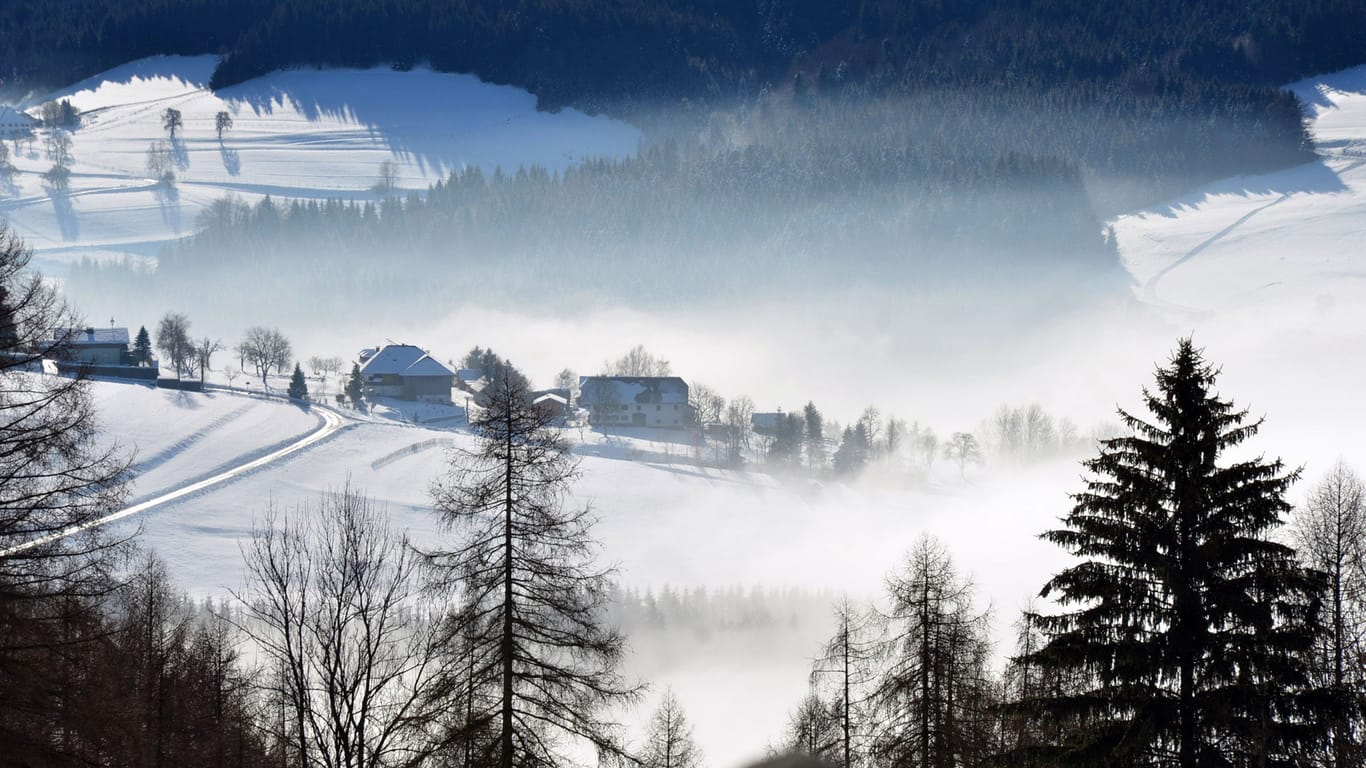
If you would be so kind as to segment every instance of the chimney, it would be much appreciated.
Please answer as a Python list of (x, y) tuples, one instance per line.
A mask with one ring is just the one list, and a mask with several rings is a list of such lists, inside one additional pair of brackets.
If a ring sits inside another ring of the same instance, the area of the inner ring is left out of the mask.
[(94, 340), (94, 327), (86, 327), (87, 340), (93, 342)]

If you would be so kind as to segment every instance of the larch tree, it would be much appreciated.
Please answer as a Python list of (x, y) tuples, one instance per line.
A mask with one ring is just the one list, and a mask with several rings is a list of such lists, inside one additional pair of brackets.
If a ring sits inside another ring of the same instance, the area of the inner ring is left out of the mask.
[(840, 752), (840, 719), (836, 711), (816, 691), (810, 691), (789, 717), (784, 748), (788, 752), (818, 758), (824, 765)]
[(641, 768), (701, 768), (702, 754), (694, 738), (692, 725), (688, 720), (681, 704), (671, 689), (666, 689), (649, 723), (642, 752), (639, 756)]
[(1227, 461), (1225, 454), (1254, 436), (1262, 425), (1215, 392), (1216, 373), (1189, 339), (1183, 339), (1167, 365), (1156, 370), (1156, 390), (1144, 389), (1143, 400), (1152, 420), (1119, 411), (1131, 434), (1102, 441), (1098, 456), (1085, 462), (1087, 477), (1061, 527), (1042, 535), (1081, 560), (1048, 580), (1040, 595), (1059, 604), (1058, 612), (1033, 616), (1047, 643), (1025, 659), (1037, 669), (1080, 677), (1079, 689), (1034, 700), (1037, 715), (1077, 724), (1037, 755), (1058, 765), (1301, 766), (1327, 719), (1316, 704), (1308, 662), (1318, 627), (1314, 611), (1322, 581), (1299, 565), (1293, 550), (1270, 537), (1290, 508), (1283, 495), (1296, 476), (1279, 462), (1255, 458)]
[(1293, 521), (1293, 540), (1307, 566), (1325, 574), (1323, 598), (1326, 625), (1312, 656), (1316, 682), (1329, 693), (1333, 707), (1328, 716), (1330, 731), (1322, 764), (1338, 768), (1361, 765), (1366, 756), (1363, 736), (1366, 732), (1366, 545), (1366, 491), (1359, 476), (1341, 460), (1312, 489), (1305, 504), (1296, 511)]
[(565, 499), (577, 475), (577, 464), (548, 414), (532, 405), (525, 380), (510, 365), (485, 388), (485, 405), (470, 422), (479, 447), (455, 452), (450, 473), (432, 485), (436, 510), (455, 539), (453, 547), (428, 552), (429, 562), (444, 585), (458, 596), (458, 610), (449, 624), (447, 646), (458, 651), (453, 667), (467, 677), (464, 707), (450, 707), (447, 742), (469, 741), (474, 765), (524, 768), (573, 765), (566, 743), (589, 747), (603, 759), (627, 756), (618, 725), (610, 719), (610, 707), (637, 699), (641, 688), (625, 682), (617, 670), (626, 645), (622, 633), (607, 624), (610, 605), (610, 571), (594, 566), (597, 545), (592, 536), (593, 517), (587, 507), (570, 506)]
[[(41, 365), (44, 354), (63, 355), (65, 341), (53, 338), (53, 328), (84, 328), (84, 323), (64, 304), (56, 290), (28, 269), (32, 252), (0, 223), (0, 698), (11, 717), (0, 717), (0, 742), (13, 746), (23, 738), (10, 730), (18, 724), (21, 702), (38, 700), (56, 684), (45, 665), (34, 663), (34, 655), (54, 653), (99, 633), (68, 633), (87, 599), (107, 593), (120, 542), (90, 524), (119, 508), (124, 499), (127, 461), (119, 447), (102, 438), (88, 382), (79, 375), (72, 377), (43, 375)], [(50, 740), (36, 746), (36, 764), (63, 764)]]
[(989, 669), (988, 614), (975, 606), (975, 590), (970, 581), (958, 574), (943, 546), (926, 535), (914, 546), (903, 569), (887, 582), (892, 608), (885, 618), (888, 629), (884, 653), (888, 664), (873, 693), (876, 726), (872, 742), (872, 755), (877, 763), (928, 768), (933, 766), (981, 764), (990, 741), (986, 712), (992, 705)]
[(871, 690), (876, 681), (876, 665), (878, 654), (872, 624), (872, 616), (860, 610), (846, 597), (835, 606), (836, 631), (822, 649), (821, 655), (815, 660), (810, 680), (813, 689), (827, 691), (831, 710), (838, 720), (839, 738), (838, 749), (825, 757), (839, 768), (850, 768), (861, 763), (868, 726), (866, 719), (869, 708)]

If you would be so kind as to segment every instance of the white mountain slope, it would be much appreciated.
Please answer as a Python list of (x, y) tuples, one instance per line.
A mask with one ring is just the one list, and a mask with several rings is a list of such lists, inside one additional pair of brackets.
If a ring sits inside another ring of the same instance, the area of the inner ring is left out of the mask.
[(1361, 332), (1366, 304), (1366, 66), (1332, 75), (1303, 81), (1289, 87), (1305, 101), (1313, 133), (1322, 154), (1320, 161), (1270, 174), (1228, 179), (1152, 209), (1120, 217), (1115, 223), (1124, 262), (1139, 284), (1139, 297), (1188, 317), (1233, 316), (1254, 318), (1258, 324), (1301, 325)]

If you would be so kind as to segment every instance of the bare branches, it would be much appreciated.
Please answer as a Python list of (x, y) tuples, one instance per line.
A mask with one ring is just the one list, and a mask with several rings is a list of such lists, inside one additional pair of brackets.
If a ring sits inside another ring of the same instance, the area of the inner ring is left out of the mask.
[(302, 507), (290, 514), (272, 510), (254, 534), (246, 554), (250, 587), (240, 598), (248, 619), (241, 624), (276, 671), (268, 690), (288, 716), (278, 728), (277, 739), (289, 745), (301, 764), (338, 768), (362, 765), (414, 764), (433, 750), (429, 728), (435, 717), (433, 692), (441, 676), (443, 658), (437, 651), (440, 624), (424, 615), (417, 553), (388, 530), (384, 512), (348, 486), (325, 495), (317, 508)]

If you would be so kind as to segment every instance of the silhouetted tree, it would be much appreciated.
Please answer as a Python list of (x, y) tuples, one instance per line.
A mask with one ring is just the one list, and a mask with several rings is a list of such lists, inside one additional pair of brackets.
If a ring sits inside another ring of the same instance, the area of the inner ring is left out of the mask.
[(215, 128), (219, 142), (222, 141), (224, 130), (230, 130), (233, 126), (233, 120), (231, 114), (226, 111), (218, 111), (215, 116)]
[(682, 706), (671, 689), (666, 688), (656, 709), (649, 722), (642, 751), (639, 757), (642, 768), (701, 768), (702, 754), (694, 739), (692, 726), (685, 714)]
[(150, 365), (152, 358), (152, 345), (150, 336), (145, 326), (141, 326), (136, 334), (131, 355), (131, 360), (134, 364), (143, 366)]
[(305, 400), (308, 396), (308, 390), (306, 381), (303, 373), (300, 367), (296, 363), (287, 391), (288, 396), (293, 399), (300, 400)]
[(156, 337), (156, 345), (175, 370), (177, 379), (181, 378), (183, 372), (192, 371), (195, 358), (195, 345), (189, 334), (191, 322), (184, 313), (167, 312), (159, 322)]
[(548, 414), (531, 404), (527, 387), (509, 366), (485, 388), (487, 403), (470, 424), (479, 441), (477, 449), (456, 451), (450, 475), (433, 484), (433, 496), (443, 523), (459, 537), (453, 548), (429, 552), (430, 562), (449, 588), (459, 590), (460, 608), (448, 626), (447, 645), (474, 665), (463, 671), (476, 691), (465, 699), (466, 709), (450, 713), (447, 739), (457, 741), (471, 734), (489, 734), (473, 747), (473, 763), (504, 768), (565, 765), (572, 762), (557, 745), (565, 741), (585, 743), (605, 757), (625, 755), (616, 724), (608, 720), (607, 709), (637, 697), (639, 688), (624, 683), (616, 670), (624, 649), (624, 637), (606, 625), (609, 572), (593, 568), (592, 516), (587, 508), (566, 508), (565, 497), (576, 475), (576, 463)]
[(282, 718), (271, 724), (288, 764), (340, 768), (365, 765), (418, 765), (434, 750), (435, 740), (429, 730), (437, 714), (430, 692), (440, 677), (444, 657), (437, 648), (437, 622), (430, 619), (422, 599), (421, 558), (405, 541), (390, 530), (385, 512), (349, 486), (323, 494), (320, 504), (283, 512), (272, 506), (244, 549), (248, 578), (247, 590), (237, 596), (244, 615), (240, 625), (274, 673), (262, 680)]
[(1293, 540), (1306, 565), (1326, 575), (1323, 596), (1326, 611), (1325, 626), (1313, 653), (1314, 680), (1331, 696), (1332, 709), (1328, 712), (1329, 738), (1323, 764), (1337, 768), (1360, 765), (1366, 756), (1363, 741), (1366, 712), (1366, 492), (1358, 475), (1340, 460), (1311, 491), (1306, 504), (1296, 511), (1293, 521)]
[(162, 120), (163, 128), (168, 131), (171, 139), (175, 139), (176, 130), (183, 126), (182, 114), (179, 110), (168, 106), (162, 114)]
[(1287, 473), (1280, 462), (1253, 458), (1221, 463), (1225, 453), (1255, 435), (1262, 424), (1214, 393), (1216, 373), (1189, 339), (1182, 340), (1169, 363), (1156, 371), (1156, 391), (1145, 390), (1143, 400), (1154, 421), (1119, 412), (1132, 435), (1102, 441), (1099, 456), (1084, 463), (1090, 474), (1062, 526), (1043, 535), (1083, 560), (1049, 579), (1041, 594), (1062, 605), (1062, 613), (1033, 616), (1048, 642), (1024, 660), (1042, 669), (1081, 676), (1081, 689), (1035, 700), (1036, 710), (1045, 717), (1078, 723), (1040, 754), (1068, 765), (1156, 763), (1183, 768), (1213, 765), (1299, 765), (1329, 719), (1312, 694), (1309, 661), (1317, 629), (1314, 604), (1323, 583), (1299, 565), (1292, 549), (1269, 538), (1290, 508), (1283, 495), (1297, 473)]

